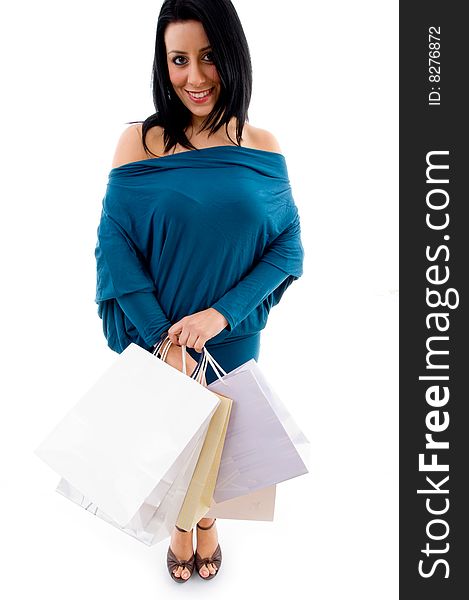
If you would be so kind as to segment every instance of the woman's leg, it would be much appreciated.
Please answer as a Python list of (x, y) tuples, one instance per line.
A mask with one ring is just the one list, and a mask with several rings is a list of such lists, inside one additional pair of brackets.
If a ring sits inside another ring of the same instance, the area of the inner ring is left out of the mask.
[[(171, 549), (178, 560), (182, 561), (191, 559), (194, 553), (193, 546), (193, 529), (189, 532), (181, 532), (177, 529), (173, 528), (170, 545)], [(189, 570), (185, 567), (178, 566), (173, 572), (176, 577), (181, 577), (186, 580), (190, 575)]]
[[(258, 361), (260, 350), (260, 333), (230, 341), (228, 340), (221, 344), (211, 346), (207, 344), (208, 351), (224, 370), (228, 373), (249, 360), (253, 358)], [(210, 529), (204, 530), (196, 527), (197, 545), (197, 552), (203, 558), (211, 556), (216, 550), (218, 543), (218, 536), (216, 522)], [(209, 563), (206, 568), (204, 565), (200, 570), (201, 577), (207, 577), (216, 572), (216, 567), (214, 563)], [(206, 372), (207, 385), (210, 385), (217, 377), (210, 365), (208, 365)], [(209, 527), (213, 522), (214, 518), (202, 518), (199, 522), (200, 527)], [(197, 359), (201, 356), (192, 349), (188, 349), (189, 352), (193, 351), (193, 358)]]
[[(228, 373), (252, 358), (258, 360), (260, 349), (260, 333), (211, 346), (207, 344), (208, 351), (224, 370)], [(210, 529), (202, 530), (196, 527), (197, 537), (197, 552), (203, 558), (211, 556), (216, 550), (218, 543), (218, 535), (215, 523)], [(193, 554), (192, 538), (192, 532), (183, 533), (173, 528), (171, 539), (171, 547), (178, 560), (188, 560)], [(204, 565), (200, 570), (201, 577), (207, 577), (216, 571), (216, 566), (210, 562), (207, 569)], [(209, 364), (206, 371), (207, 386), (218, 377)], [(190, 575), (187, 568), (178, 567), (174, 572), (176, 576), (181, 576), (185, 579)], [(213, 523), (213, 518), (202, 518), (199, 522), (200, 527), (208, 527)], [(192, 348), (187, 348), (188, 353), (198, 362), (200, 355)]]
[[(218, 535), (216, 527), (216, 522), (210, 529), (204, 530), (196, 527), (196, 534), (197, 538), (196, 549), (201, 558), (211, 557), (218, 545)], [(208, 563), (207, 566), (203, 565), (199, 572), (202, 577), (207, 577), (211, 574), (215, 573), (217, 569), (216, 565), (213, 563)], [(208, 527), (213, 524), (214, 519), (212, 518), (202, 518), (198, 524), (202, 527)]]

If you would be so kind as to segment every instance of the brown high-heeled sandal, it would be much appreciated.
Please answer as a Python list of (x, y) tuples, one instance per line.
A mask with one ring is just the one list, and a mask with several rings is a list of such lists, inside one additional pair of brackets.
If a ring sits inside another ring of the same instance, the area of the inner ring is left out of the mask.
[[(195, 559), (195, 554), (188, 560), (182, 561), (177, 558), (169, 545), (167, 553), (167, 564), (168, 570), (171, 576), (174, 581), (183, 583), (187, 581), (191, 578), (193, 572)], [(182, 570), (180, 576), (177, 578), (173, 572), (178, 566), (186, 567), (189, 570), (190, 574), (186, 579), (182, 578)], [(182, 532), (186, 532), (186, 530), (182, 529), (175, 525), (176, 529)]]
[[(205, 558), (201, 558), (196, 550), (195, 557), (195, 564), (197, 571), (199, 575), (203, 580), (207, 580), (211, 579), (217, 575), (219, 571), (221, 565), (222, 559), (222, 553), (219, 543), (211, 557)], [(208, 563), (212, 563), (215, 565), (216, 569), (215, 573), (211, 574), (204, 578), (200, 573), (200, 569), (205, 565), (208, 571)], [(203, 527), (197, 524), (198, 529), (207, 530), (214, 526), (216, 519), (215, 517), (211, 525), (207, 527)]]

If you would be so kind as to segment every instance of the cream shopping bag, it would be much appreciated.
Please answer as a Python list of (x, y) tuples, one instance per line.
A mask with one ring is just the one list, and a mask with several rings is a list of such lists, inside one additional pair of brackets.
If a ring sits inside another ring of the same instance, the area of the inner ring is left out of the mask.
[[(201, 518), (205, 516), (211, 505), (217, 477), (232, 405), (231, 399), (219, 394), (220, 403), (211, 420), (197, 464), (176, 524), (181, 528), (187, 531), (191, 530)], [(207, 362), (206, 355), (204, 354), (203, 372), (205, 373)]]

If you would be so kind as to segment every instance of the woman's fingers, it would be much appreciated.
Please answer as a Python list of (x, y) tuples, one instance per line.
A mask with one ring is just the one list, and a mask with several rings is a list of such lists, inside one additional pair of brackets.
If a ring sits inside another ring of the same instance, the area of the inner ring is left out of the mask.
[(195, 346), (198, 338), (198, 334), (192, 333), (191, 332), (188, 336), (188, 338), (186, 344), (189, 348), (193, 348), (193, 350)]
[(169, 334), (168, 332), (168, 336), (172, 344), (179, 345), (178, 335), (174, 333)]

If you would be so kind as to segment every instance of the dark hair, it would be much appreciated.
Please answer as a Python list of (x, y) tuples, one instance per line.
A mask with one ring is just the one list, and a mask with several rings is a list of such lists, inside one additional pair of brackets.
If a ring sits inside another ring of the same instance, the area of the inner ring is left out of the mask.
[(250, 54), (246, 38), (236, 10), (230, 0), (165, 0), (160, 11), (157, 24), (155, 50), (152, 72), (152, 91), (154, 107), (156, 112), (143, 121), (134, 121), (127, 124), (142, 123), (142, 139), (145, 150), (152, 154), (145, 141), (148, 130), (155, 125), (162, 126), (164, 131), (164, 147), (166, 153), (177, 143), (188, 149), (197, 149), (187, 138), (184, 130), (191, 122), (191, 113), (175, 93), (170, 94), (172, 87), (169, 76), (164, 36), (167, 25), (176, 21), (195, 20), (201, 22), (211, 45), (214, 62), (220, 79), (221, 89), (218, 99), (213, 109), (203, 122), (202, 130), (209, 130), (209, 136), (225, 125), (225, 130), (230, 138), (227, 127), (232, 117), (236, 117), (236, 144), (240, 145), (244, 123), (248, 120), (248, 111), (252, 90), (252, 68)]

